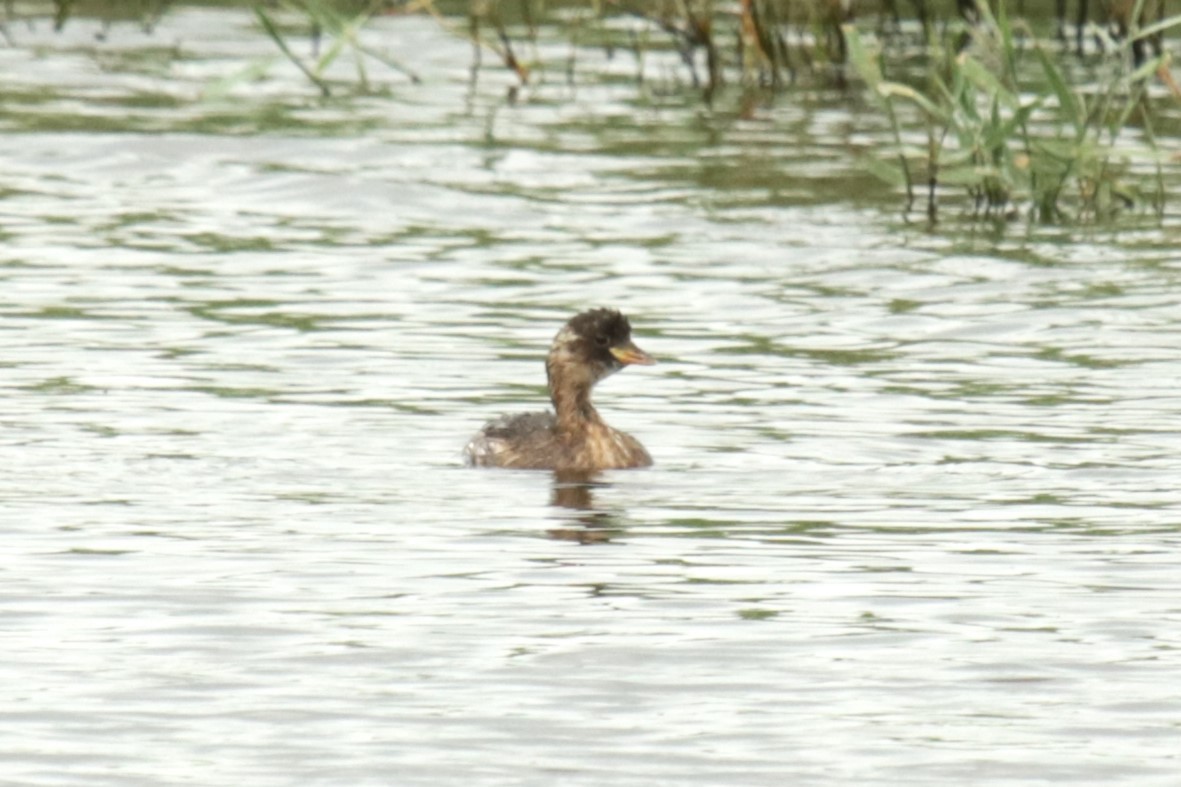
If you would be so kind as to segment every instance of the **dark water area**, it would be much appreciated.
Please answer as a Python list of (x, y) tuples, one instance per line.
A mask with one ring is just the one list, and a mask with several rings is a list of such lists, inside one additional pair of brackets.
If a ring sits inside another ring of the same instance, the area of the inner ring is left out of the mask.
[[(548, 77), (526, 88), (492, 61), (471, 82), (471, 44), (425, 16), (374, 19), (364, 35), (414, 66), (421, 82), (368, 64), (371, 92), (344, 89), (327, 101), (275, 50), (248, 9), (176, 7), (150, 32), (76, 17), (58, 34), (46, 18), (8, 26), (0, 131), (0, 363), (3, 369), (0, 602), (6, 780), (24, 785), (238, 784), (1171, 785), (1181, 771), (1181, 496), (1178, 207), (1088, 226), (977, 222), (953, 208), (937, 227), (901, 212), (898, 191), (869, 176), (857, 157), (889, 145), (889, 123), (867, 102), (822, 81), (752, 105), (735, 89), (705, 107), (670, 59), (653, 58), (642, 86), (626, 53), (577, 50), (583, 82)], [(555, 331), (574, 311), (602, 304), (623, 309), (657, 366), (629, 369), (600, 385), (595, 399), (608, 421), (642, 439), (656, 465), (579, 482), (547, 473), (466, 469), (459, 451), (485, 419), (545, 404), (543, 357)], [(558, 63), (570, 42), (541, 35), (541, 60)], [(332, 79), (354, 85), (354, 65), (342, 58)], [(1162, 175), (1176, 194), (1176, 161)]]

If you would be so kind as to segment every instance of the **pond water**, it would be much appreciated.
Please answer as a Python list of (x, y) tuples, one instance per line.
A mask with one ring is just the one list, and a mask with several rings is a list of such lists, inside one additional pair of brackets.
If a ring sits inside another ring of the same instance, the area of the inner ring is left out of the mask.
[[(604, 785), (1177, 784), (1181, 770), (1181, 341), (1178, 213), (1093, 229), (997, 228), (953, 220), (934, 231), (901, 218), (896, 194), (864, 176), (852, 152), (884, 143), (885, 122), (855, 97), (817, 83), (770, 104), (707, 110), (656, 66), (644, 92), (625, 53), (580, 52), (577, 89), (552, 72), (513, 104), (504, 99), (515, 78), (489, 66), (470, 85), (471, 46), (425, 18), (377, 20), (367, 32), (417, 70), (422, 82), (369, 66), (377, 93), (321, 100), (241, 10), (174, 9), (153, 33), (76, 18), (56, 35), (45, 18), (9, 26), (0, 153), (3, 417), (0, 709), (5, 719), (3, 781), (19, 785), (174, 784)], [(570, 488), (546, 473), (465, 469), (459, 451), (484, 419), (544, 403), (543, 355), (557, 327), (576, 310), (610, 304), (630, 314), (638, 343), (661, 362), (615, 375), (596, 391), (604, 416), (644, 441), (657, 465)]]

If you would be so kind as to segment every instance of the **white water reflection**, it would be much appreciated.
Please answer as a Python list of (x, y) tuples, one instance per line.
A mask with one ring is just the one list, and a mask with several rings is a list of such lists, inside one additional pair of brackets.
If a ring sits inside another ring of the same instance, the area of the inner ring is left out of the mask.
[[(791, 197), (847, 173), (815, 164), (825, 138), (786, 144), (773, 118), (739, 124), (702, 173), (694, 162), (696, 109), (616, 117), (605, 130), (567, 103), (499, 109), (495, 144), (485, 140), (487, 117), (464, 109), (464, 70), (440, 55), (421, 69), (436, 81), (386, 98), (309, 107), (297, 74), (259, 86), (301, 124), (269, 129), (243, 110), (242, 128), (193, 133), (202, 106), (158, 107), (126, 120), (138, 133), (9, 128), (1, 154), (4, 387), (0, 524), (7, 535), (0, 604), (6, 778), (25, 785), (192, 782), (215, 784), (1164, 784), (1176, 781), (1180, 687), (1176, 366), (1178, 277), (1164, 228), (1121, 239), (955, 237), (902, 227), (874, 193), (826, 206)], [(611, 378), (596, 394), (611, 422), (641, 438), (658, 461), (653, 470), (605, 475), (582, 497), (545, 473), (470, 471), (458, 459), (465, 438), (488, 417), (544, 401), (542, 358), (557, 325), (582, 306), (622, 307), (660, 366)], [(160, 36), (184, 35), (195, 64), (232, 56), (212, 43), (237, 19), (242, 46), (265, 48), (236, 13), (169, 16)], [(796, 177), (780, 192), (717, 177), (760, 154)], [(94, 105), (67, 80), (49, 106)], [(99, 79), (68, 56), (47, 58), (83, 84)], [(500, 92), (490, 79), (473, 100), (491, 108)], [(468, 51), (435, 31), (431, 49)]]

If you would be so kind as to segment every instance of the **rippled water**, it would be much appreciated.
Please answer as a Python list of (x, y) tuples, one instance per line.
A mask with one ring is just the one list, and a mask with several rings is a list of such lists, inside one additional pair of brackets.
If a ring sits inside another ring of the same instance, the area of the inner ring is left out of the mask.
[[(0, 51), (11, 111), (0, 123), (2, 437), (0, 606), (4, 781), (20, 785), (171, 784), (1070, 784), (1176, 785), (1181, 774), (1181, 428), (1178, 221), (1079, 231), (976, 228), (955, 222), (935, 232), (900, 221), (890, 192), (863, 178), (847, 149), (871, 146), (883, 122), (841, 92), (808, 87), (743, 119), (677, 95), (638, 97), (626, 63), (586, 51), (580, 66), (605, 76), (575, 90), (552, 76), (517, 106), (504, 103), (509, 78), (490, 68), (468, 85), (469, 46), (424, 19), (384, 19), (371, 31), (419, 70), (421, 85), (388, 71), (372, 75), (384, 94), (321, 101), (290, 67), (273, 61), (261, 82), (235, 76), (275, 54), (244, 12), (176, 10), (151, 34), (78, 20), (56, 35), (45, 21), (9, 28), (18, 44)], [(662, 362), (615, 376), (597, 391), (601, 411), (647, 444), (657, 466), (571, 487), (545, 473), (464, 469), (459, 448), (484, 419), (544, 401), (542, 358), (556, 327), (576, 309), (603, 303), (630, 313), (638, 343)]]

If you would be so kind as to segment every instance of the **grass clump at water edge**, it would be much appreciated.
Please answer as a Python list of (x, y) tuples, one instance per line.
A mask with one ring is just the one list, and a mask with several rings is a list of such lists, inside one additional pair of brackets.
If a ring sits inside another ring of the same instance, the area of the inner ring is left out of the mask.
[[(958, 187), (967, 191), (974, 215), (1011, 217), (1025, 210), (1042, 222), (1102, 220), (1141, 202), (1163, 212), (1164, 192), (1161, 155), (1153, 129), (1148, 85), (1155, 74), (1176, 90), (1168, 76), (1169, 55), (1161, 54), (1136, 66), (1137, 43), (1181, 22), (1181, 16), (1166, 20), (1110, 43), (1116, 53), (1105, 61), (1104, 78), (1098, 84), (1072, 85), (1059, 62), (1022, 22), (1012, 24), (1002, 2), (995, 17), (984, 4), (967, 46), (935, 43), (929, 67), (914, 85), (885, 78), (880, 50), (874, 51), (855, 27), (845, 26), (851, 63), (889, 119), (896, 147), (889, 161), (869, 157), (865, 164), (879, 176), (906, 188), (908, 210), (914, 205), (917, 180), (925, 185), (927, 218), (937, 220), (939, 192)], [(1018, 64), (1022, 54), (1014, 28), (1029, 45), (1036, 67), (1023, 72), (1034, 80), (1033, 91), (1019, 87)], [(1148, 164), (1154, 173), (1134, 180), (1136, 164)], [(1129, 140), (1125, 129), (1134, 122), (1142, 129), (1139, 139)], [(906, 141), (915, 135), (926, 140), (922, 147)]]

